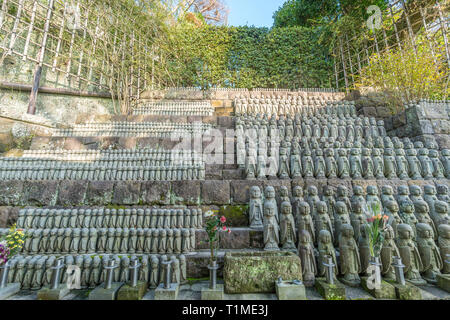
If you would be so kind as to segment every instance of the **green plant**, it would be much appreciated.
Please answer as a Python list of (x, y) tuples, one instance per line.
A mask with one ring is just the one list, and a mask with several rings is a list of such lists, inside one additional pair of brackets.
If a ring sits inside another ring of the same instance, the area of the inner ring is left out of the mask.
[(368, 218), (366, 223), (364, 227), (366, 231), (369, 242), (369, 248), (371, 256), (375, 257), (379, 256), (382, 246), (384, 238), (384, 233), (386, 226), (386, 224), (389, 218), (387, 215), (381, 215), (381, 207), (379, 203), (373, 202), (369, 204), (369, 210), (373, 217)]
[(211, 210), (205, 213), (206, 222), (205, 225), (205, 230), (208, 236), (208, 241), (210, 248), (210, 261), (212, 265), (212, 262), (217, 260), (217, 252), (219, 244), (219, 232), (227, 232), (231, 233), (231, 229), (230, 229), (225, 225), (226, 221), (225, 216), (219, 216), (216, 211)]

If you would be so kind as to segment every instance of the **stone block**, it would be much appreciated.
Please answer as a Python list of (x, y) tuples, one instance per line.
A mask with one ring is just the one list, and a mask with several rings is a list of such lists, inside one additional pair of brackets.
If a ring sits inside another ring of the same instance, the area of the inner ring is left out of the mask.
[(0, 289), (0, 300), (5, 300), (10, 297), (17, 294), (20, 290), (21, 284), (19, 283), (9, 283), (11, 284), (7, 284), (5, 288)]
[(450, 149), (450, 134), (436, 134), (434, 135), (436, 142), (441, 150), (444, 149)]
[(250, 243), (250, 248), (259, 249), (263, 249), (264, 247), (264, 241), (263, 234), (263, 230), (251, 230), (249, 231)]
[(223, 100), (213, 100), (212, 99), (211, 104), (214, 109), (217, 108), (223, 107)]
[(419, 122), (421, 130), (421, 134), (426, 135), (426, 134), (430, 134), (430, 135), (434, 134), (433, 126), (432, 125), (430, 120), (419, 120)]
[(404, 112), (398, 114), (394, 116), (393, 117), (393, 128), (395, 129), (403, 126), (406, 125), (406, 121), (407, 121), (406, 117), (406, 113)]
[(248, 228), (233, 228), (231, 233), (223, 232), (219, 232), (219, 243), (220, 243), (219, 247), (222, 249), (246, 249), (250, 247), (250, 237)]
[(307, 300), (306, 295), (305, 286), (302, 284), (298, 284), (294, 283), (291, 281), (283, 281), (279, 284), (278, 281), (275, 283), (276, 293), (279, 301), (280, 300)]
[(361, 285), (366, 292), (367, 292), (377, 299), (396, 299), (397, 296), (396, 293), (395, 287), (389, 283), (383, 280), (381, 282), (381, 287), (379, 288), (369, 288), (368, 281), (368, 277), (361, 277)]
[(226, 180), (238, 180), (243, 178), (244, 176), (244, 171), (241, 169), (224, 169), (222, 172), (223, 179)]
[(24, 181), (23, 200), (26, 205), (35, 206), (52, 206), (56, 205), (57, 200), (58, 196), (58, 191), (59, 181)]
[(137, 182), (131, 182), (119, 181), (115, 184), (112, 201), (112, 204), (119, 205), (129, 205), (138, 204), (140, 200), (140, 193), (141, 183)]
[(219, 214), (225, 216), (227, 219), (227, 225), (231, 227), (246, 227), (249, 225), (248, 214), (248, 205), (224, 205), (226, 206), (221, 206), (219, 210)]
[(201, 181), (174, 181), (170, 184), (172, 185), (171, 194), (171, 204), (197, 205), (201, 204)]
[(120, 137), (118, 143), (120, 148), (123, 149), (135, 149), (137, 144), (137, 138), (131, 137)]
[(232, 203), (237, 204), (248, 204), (250, 197), (250, 192), (249, 194), (250, 189), (252, 186), (256, 186), (260, 187), (262, 193), (264, 190), (264, 183), (263, 181), (253, 180), (239, 180), (237, 181), (231, 181), (231, 194), (232, 200), (231, 198)]
[(321, 278), (316, 278), (315, 283), (315, 287), (321, 296), (326, 300), (346, 300), (346, 290), (345, 286), (340, 283), (340, 282), (336, 280), (334, 284), (331, 284), (327, 283), (325, 279)]
[(390, 117), (385, 119), (384, 120), (385, 127), (387, 132), (388, 130), (388, 132), (394, 130), (393, 124), (393, 120), (392, 117)]
[(217, 123), (219, 127), (230, 129), (234, 129), (235, 125), (235, 122), (233, 117), (225, 116), (221, 116), (217, 118)]
[(196, 237), (195, 235), (196, 244), (195, 248), (199, 250), (209, 249), (208, 236), (208, 235), (205, 230), (196, 230)]
[(385, 107), (377, 107), (377, 114), (378, 118), (386, 118), (391, 116), (392, 115), (392, 111), (389, 108)]
[(210, 165), (206, 165), (205, 168), (205, 178), (208, 180), (222, 180), (223, 178), (223, 165), (221, 164), (212, 164)]
[(201, 189), (202, 191), (201, 195), (203, 204), (229, 204), (231, 195), (230, 185), (230, 181), (218, 180), (205, 180), (207, 181), (202, 181), (202, 185)]
[(114, 182), (108, 181), (91, 181), (88, 186), (86, 196), (85, 203), (88, 205), (106, 205), (111, 203), (114, 187)]
[(201, 300), (206, 300), (215, 301), (224, 300), (224, 285), (220, 284), (216, 284), (216, 289), (211, 289), (208, 287), (202, 288), (201, 295)]
[(30, 150), (38, 150), (47, 149), (52, 138), (48, 137), (37, 136), (33, 138), (30, 148)]
[(58, 199), (57, 204), (64, 206), (72, 206), (83, 205), (84, 203), (88, 183), (84, 181), (61, 181), (59, 187)]
[(302, 280), (302, 271), (300, 258), (296, 254), (288, 252), (227, 252), (225, 256), (225, 260), (223, 272), (225, 283), (225, 292), (229, 294), (240, 293), (272, 293), (276, 292), (275, 283), (278, 278)]
[(142, 196), (141, 196), (143, 204), (152, 205), (166, 205), (170, 204), (170, 195), (171, 183), (167, 181), (150, 181), (142, 184), (141, 189)]
[(338, 187), (341, 185), (345, 186), (349, 191), (349, 194), (353, 193), (352, 192), (352, 181), (347, 179), (348, 180), (334, 179), (328, 179), (328, 184), (335, 192), (336, 193)]
[(377, 112), (375, 107), (364, 107), (363, 109), (363, 113), (365, 117), (377, 117)]
[[(85, 150), (87, 149), (83, 143), (82, 139), (81, 138), (71, 137), (69, 138), (62, 138), (60, 139), (64, 146), (63, 148), (66, 150)], [(53, 140), (52, 143), (54, 142)]]
[(397, 299), (402, 300), (422, 300), (422, 296), (421, 291), (419, 288), (408, 282), (405, 282), (405, 285), (403, 286), (393, 281), (389, 281), (389, 282), (395, 289)]
[(37, 294), (37, 299), (40, 300), (61, 300), (70, 293), (70, 288), (69, 290), (66, 284), (60, 284), (57, 289), (52, 289), (49, 287), (45, 287), (39, 290)]
[(117, 296), (117, 300), (142, 300), (142, 299), (147, 291), (148, 287), (148, 283), (141, 281), (139, 281), (136, 287), (132, 287), (128, 284), (123, 285), (119, 290)]
[(446, 274), (440, 274), (442, 275), (437, 275), (437, 284), (439, 287), (445, 291), (450, 293), (450, 275)]
[(156, 290), (155, 291), (155, 300), (177, 300), (178, 295), (179, 291), (179, 285), (174, 283), (173, 283), (169, 289), (164, 289), (164, 284), (160, 284)]
[(119, 282), (117, 283), (113, 283), (111, 288), (110, 289), (106, 289), (103, 284), (102, 284), (90, 292), (88, 299), (91, 300), (116, 300), (118, 292), (123, 285), (123, 283)]
[(0, 181), (0, 206), (18, 206), (22, 205), (23, 201), (22, 202), (23, 188), (24, 182), (20, 181)]
[(9, 215), (11, 208), (12, 207), (0, 207), (0, 228), (7, 228), (8, 225)]

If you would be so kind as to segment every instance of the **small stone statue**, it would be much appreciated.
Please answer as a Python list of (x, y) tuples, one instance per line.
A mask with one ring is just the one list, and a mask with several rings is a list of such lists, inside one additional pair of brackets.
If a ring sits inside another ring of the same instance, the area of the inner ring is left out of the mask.
[(277, 219), (276, 214), (276, 206), (271, 202), (265, 202), (264, 209), (264, 227), (263, 231), (264, 237), (264, 243), (265, 245), (264, 250), (269, 251), (275, 251), (279, 250), (279, 245), (278, 247), (280, 237), (279, 236), (279, 228)]
[(374, 164), (371, 156), (371, 152), (369, 148), (364, 148), (363, 150), (361, 162), (362, 168), (363, 177), (369, 180), (374, 179)]
[(328, 214), (327, 209), (328, 208), (325, 202), (321, 201), (320, 201), (318, 202), (317, 203), (317, 215), (315, 221), (315, 230), (316, 234), (319, 234), (321, 230), (326, 230), (331, 233), (332, 239), (333, 240), (334, 238), (333, 229), (332, 225), (331, 220)]
[(396, 244), (394, 240), (394, 231), (390, 225), (388, 225), (384, 233), (383, 245), (380, 254), (382, 267), (381, 272), (383, 277), (388, 280), (396, 280), (393, 264), (394, 257), (399, 257), (400, 255), (399, 251)]
[(302, 269), (303, 281), (306, 286), (310, 287), (314, 285), (315, 281), (315, 277), (317, 274), (317, 267), (314, 252), (314, 248), (311, 240), (311, 236), (309, 234), (307, 230), (302, 230), (299, 236), (298, 254), (300, 258), (302, 265)]
[(331, 235), (327, 230), (321, 230), (318, 237), (319, 238), (318, 245), (318, 250), (319, 254), (318, 259), (318, 275), (321, 277), (325, 277), (327, 270), (323, 263), (328, 263), (328, 257), (331, 257), (334, 265), (335, 265), (334, 269), (334, 274), (335, 280), (338, 273), (339, 273), (338, 269), (338, 265), (336, 257), (336, 254)]
[[(438, 229), (439, 233), (438, 244), (440, 252), (442, 259), (446, 259), (450, 253), (450, 225), (445, 224), (441, 224)], [(443, 274), (450, 274), (450, 264), (444, 262), (444, 265), (442, 271)]]
[(298, 233), (300, 238), (300, 233), (304, 230), (308, 232), (310, 235), (314, 244), (315, 240), (315, 232), (314, 223), (312, 218), (310, 214), (310, 207), (308, 203), (303, 201), (299, 203), (299, 216), (297, 222), (298, 220)]
[(342, 179), (345, 179), (350, 177), (350, 164), (347, 158), (346, 151), (346, 150), (341, 148), (338, 152), (339, 155), (337, 160), (338, 168), (338, 177)]
[(295, 223), (294, 218), (292, 214), (292, 208), (290, 202), (284, 201), (281, 205), (281, 218), (280, 222), (281, 240), (282, 250), (296, 250), (295, 244), (297, 239), (296, 236)]
[(381, 156), (381, 150), (376, 148), (377, 149), (373, 149), (372, 155), (373, 153), (373, 162), (374, 168), (373, 172), (376, 179), (383, 179), (385, 178), (384, 171), (384, 162), (382, 157)]
[(419, 151), (419, 155), (418, 158), (420, 162), (422, 171), (421, 173), (423, 178), (427, 180), (429, 180), (433, 178), (433, 174), (434, 170), (432, 161), (431, 160), (428, 155), (429, 155), (429, 151), (425, 148), (421, 148)]
[(423, 266), (420, 254), (413, 239), (413, 234), (412, 230), (410, 226), (406, 224), (401, 224), (397, 227), (398, 237), (397, 242), (397, 246), (399, 251), (402, 262), (405, 266), (404, 272), (405, 276), (405, 279), (416, 285), (422, 285), (426, 283), (422, 278), (420, 274), (420, 270), (423, 270)]
[(346, 284), (352, 286), (356, 286), (360, 284), (360, 279), (358, 274), (362, 272), (358, 247), (354, 238), (354, 232), (352, 226), (348, 224), (344, 224), (342, 228), (339, 240), (340, 261), (341, 273), (343, 277), (342, 281)]
[(265, 190), (264, 212), (265, 212), (265, 208), (266, 206), (271, 204), (274, 205), (275, 211), (275, 217), (278, 224), (279, 219), (278, 206), (275, 197), (275, 189), (271, 186), (267, 186)]
[(437, 239), (437, 230), (433, 220), (431, 219), (428, 204), (424, 201), (417, 201), (414, 203), (415, 209), (416, 217), (419, 223), (428, 224), (432, 229), (434, 234), (433, 238)]
[(361, 265), (361, 269), (363, 274), (367, 274), (367, 268), (369, 267), (370, 257), (371, 256), (370, 251), (369, 244), (369, 240), (366, 227), (364, 225), (360, 227), (359, 233), (360, 235), (357, 240), (359, 251)]
[(423, 273), (423, 278), (428, 282), (433, 283), (437, 283), (436, 275), (441, 275), (440, 271), (443, 267), (443, 262), (440, 253), (439, 249), (436, 245), (433, 239), (434, 236), (433, 231), (428, 224), (423, 224), (419, 223), (416, 227), (417, 231), (417, 246), (422, 262), (422, 269), (419, 270)]

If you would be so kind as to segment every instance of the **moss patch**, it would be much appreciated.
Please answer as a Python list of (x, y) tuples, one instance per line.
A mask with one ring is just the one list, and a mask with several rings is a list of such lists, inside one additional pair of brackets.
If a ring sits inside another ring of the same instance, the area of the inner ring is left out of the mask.
[(227, 224), (231, 227), (245, 227), (249, 225), (248, 216), (248, 212), (249, 206), (247, 205), (226, 205), (219, 208), (220, 215), (224, 215), (227, 219)]

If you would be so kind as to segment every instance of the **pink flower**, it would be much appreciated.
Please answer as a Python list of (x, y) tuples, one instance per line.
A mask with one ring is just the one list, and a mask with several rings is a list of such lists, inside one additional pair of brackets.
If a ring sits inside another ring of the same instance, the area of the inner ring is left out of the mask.
[(223, 216), (220, 218), (220, 222), (223, 223), (227, 222), (226, 221), (226, 217), (224, 216)]
[(223, 226), (222, 230), (225, 231), (227, 231), (227, 227), (225, 226)]

